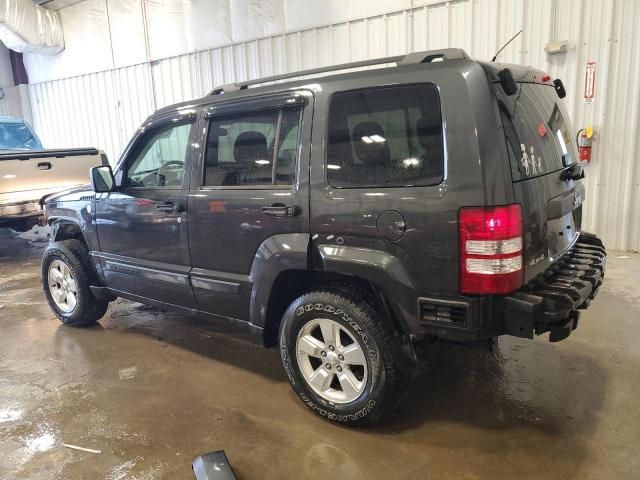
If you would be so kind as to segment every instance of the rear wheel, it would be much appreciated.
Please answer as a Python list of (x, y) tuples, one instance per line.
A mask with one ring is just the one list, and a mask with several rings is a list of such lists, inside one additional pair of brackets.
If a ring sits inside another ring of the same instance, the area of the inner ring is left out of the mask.
[(333, 422), (356, 426), (373, 423), (377, 420), (393, 405), (397, 391), (397, 373), (392, 349), (390, 332), (385, 332), (381, 327), (379, 315), (369, 300), (344, 293), (336, 293), (335, 288), (322, 291), (315, 291), (302, 296), (293, 302), (285, 313), (280, 332), (280, 348), (283, 365), (293, 389), (307, 405), (319, 415)]
[(95, 272), (89, 261), (88, 252), (84, 244), (77, 240), (67, 240), (57, 242), (48, 247), (43, 256), (41, 278), (46, 297), (50, 307), (59, 319), (67, 325), (80, 326), (87, 326), (95, 324), (107, 312), (108, 302), (97, 300), (91, 292), (90, 285), (97, 285), (97, 280)]

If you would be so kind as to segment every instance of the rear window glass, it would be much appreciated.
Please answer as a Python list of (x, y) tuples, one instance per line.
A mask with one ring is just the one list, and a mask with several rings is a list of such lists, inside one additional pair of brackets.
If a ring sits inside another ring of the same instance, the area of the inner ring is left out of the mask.
[(0, 123), (0, 150), (23, 150), (42, 149), (40, 142), (36, 139), (28, 126), (22, 123)]
[(420, 186), (436, 185), (442, 181), (444, 169), (444, 154), (439, 97), (436, 87), (427, 85), (372, 89), (341, 93), (333, 96), (330, 109), (328, 146), (327, 151), (327, 175), (330, 186), (342, 188)]
[(512, 169), (513, 179), (517, 181), (557, 171), (575, 162), (577, 158), (574, 143), (575, 141), (568, 125), (566, 112), (553, 87), (536, 84), (521, 84), (518, 93), (514, 96), (515, 100), (510, 105), (502, 104), (501, 113)]

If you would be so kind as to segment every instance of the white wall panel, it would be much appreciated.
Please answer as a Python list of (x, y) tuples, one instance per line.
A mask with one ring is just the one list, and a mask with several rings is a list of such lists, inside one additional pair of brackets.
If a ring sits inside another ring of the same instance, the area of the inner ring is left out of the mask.
[(28, 115), (24, 115), (21, 102), (19, 87), (17, 86), (3, 86), (4, 98), (0, 100), (0, 116), (12, 116), (22, 118), (29, 120)]
[[(111, 71), (30, 86), (35, 122), (46, 143), (52, 146), (76, 146), (93, 145), (105, 149), (112, 158), (121, 150), (137, 124), (155, 108), (201, 96), (217, 85), (290, 71), (420, 50), (447, 47), (462, 47), (478, 59), (489, 60), (500, 46), (522, 28), (524, 33), (500, 54), (499, 61), (533, 65), (563, 79), (568, 92), (566, 102), (577, 129), (588, 123), (595, 124), (597, 135), (586, 181), (588, 192), (584, 215), (584, 227), (602, 234), (609, 248), (640, 250), (640, 138), (637, 134), (640, 120), (640, 36), (636, 33), (640, 3), (633, 0), (499, 0), (413, 1), (414, 7), (394, 12), (363, 9), (359, 17), (350, 2), (332, 2), (329, 7), (300, 0), (284, 0), (286, 27), (306, 28), (308, 22), (331, 22), (335, 24), (290, 32)], [(583, 102), (584, 70), (586, 61), (597, 61), (596, 98), (592, 105)], [(545, 43), (553, 39), (570, 41), (567, 54), (546, 55), (543, 50)], [(240, 0), (237, 8), (248, 9), (252, 0)]]
[(9, 51), (4, 44), (0, 41), (0, 87), (13, 86), (14, 84), (11, 66), (10, 62)]
[(141, 65), (125, 69), (113, 70), (45, 83), (30, 85), (29, 90), (35, 128), (46, 148), (87, 147), (96, 147), (105, 151), (111, 163), (115, 164), (118, 157), (130, 137), (146, 117), (155, 110), (152, 94), (150, 69), (148, 65)]
[(428, 11), (427, 18), (426, 32), (427, 38), (427, 49), (437, 49), (446, 48), (448, 45), (448, 41), (449, 3), (442, 3), (426, 7)]
[(108, 154), (111, 161), (114, 164), (121, 151), (135, 132), (147, 117), (156, 110), (156, 106), (153, 94), (153, 89), (151, 73), (151, 68), (149, 64), (141, 64), (133, 67), (114, 70), (112, 78), (114, 84), (115, 102), (117, 121), (117, 136), (118, 140), (117, 147)]

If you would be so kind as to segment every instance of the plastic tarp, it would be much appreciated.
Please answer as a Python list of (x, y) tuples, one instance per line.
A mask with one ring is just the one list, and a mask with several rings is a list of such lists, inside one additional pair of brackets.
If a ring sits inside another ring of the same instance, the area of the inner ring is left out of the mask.
[(339, 23), (410, 8), (412, 7), (412, 0), (326, 0), (320, 1), (298, 0), (284, 0), (285, 27), (287, 31), (292, 31)]
[[(31, 84), (145, 63), (265, 37), (278, 35), (302, 29), (359, 19), (367, 15), (378, 15), (411, 7), (413, 0), (156, 0), (83, 0), (58, 10), (59, 18), (64, 29), (65, 50), (58, 55), (48, 56), (26, 53), (24, 61)], [(0, 0), (0, 11), (3, 4), (6, 0)]]
[(284, 0), (230, 0), (232, 34), (234, 42), (240, 42), (260, 37), (280, 34), (285, 31)]
[(111, 40), (107, 10), (107, 3), (103, 0), (85, 0), (79, 3), (68, 6), (59, 10), (65, 36), (65, 49), (57, 55), (49, 56), (34, 54), (26, 54), (23, 59), (29, 78), (29, 83), (35, 83), (107, 70), (114, 68)]
[(142, 0), (108, 0), (108, 11), (109, 23), (111, 31), (111, 45), (113, 53), (114, 68), (137, 64), (147, 61), (146, 43)]
[(0, 40), (9, 48), (17, 52), (53, 55), (58, 53), (64, 49), (64, 39), (61, 20), (58, 13), (37, 6), (30, 0), (5, 0), (0, 2)]
[(151, 60), (159, 59), (196, 51), (208, 49), (228, 44), (232, 42), (229, 0), (145, 0), (149, 46)]

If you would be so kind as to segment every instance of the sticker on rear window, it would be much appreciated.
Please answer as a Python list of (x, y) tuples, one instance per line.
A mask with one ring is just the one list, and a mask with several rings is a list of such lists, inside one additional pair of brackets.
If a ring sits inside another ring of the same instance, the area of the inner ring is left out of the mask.
[(541, 161), (541, 157), (536, 157), (534, 153), (534, 148), (532, 145), (530, 148), (530, 154), (528, 153), (525, 145), (521, 144), (522, 157), (521, 158), (521, 164), (527, 176), (531, 175), (535, 175), (542, 171)]

